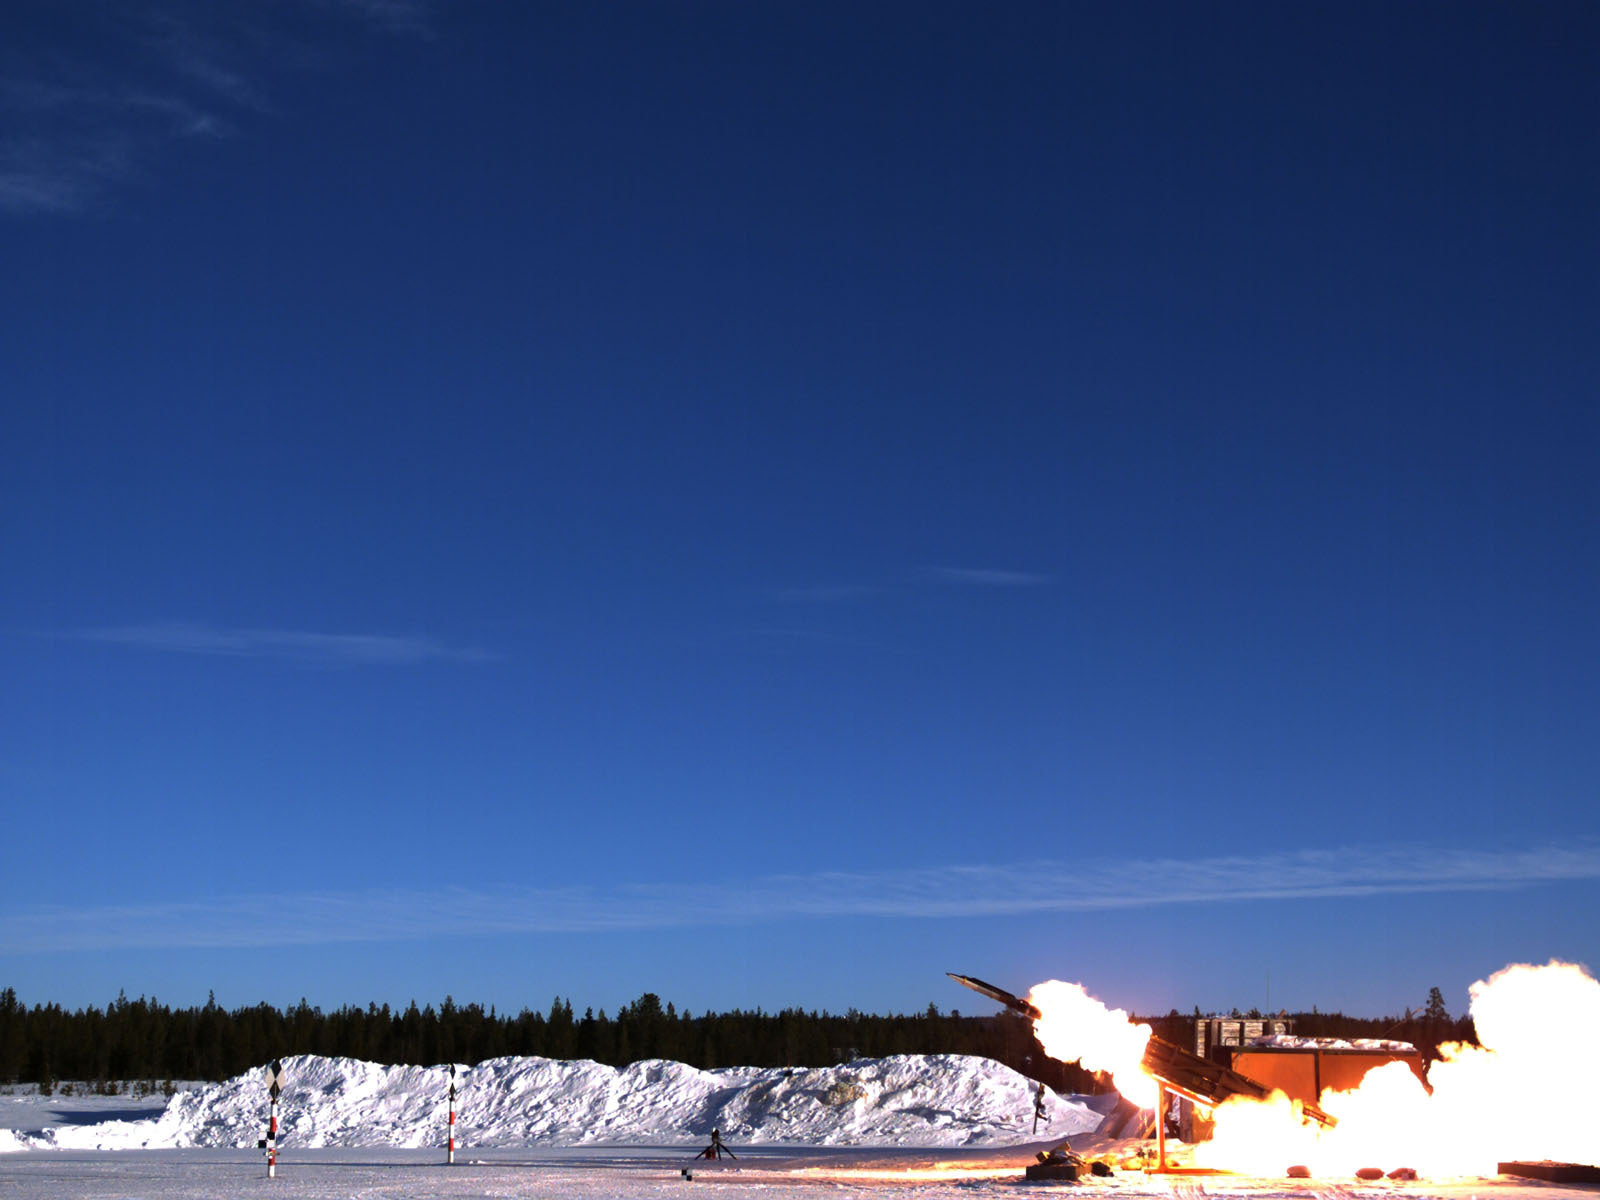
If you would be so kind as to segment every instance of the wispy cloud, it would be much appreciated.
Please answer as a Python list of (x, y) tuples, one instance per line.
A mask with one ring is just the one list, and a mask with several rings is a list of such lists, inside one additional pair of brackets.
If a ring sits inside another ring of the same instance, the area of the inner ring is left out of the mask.
[(0, 138), (0, 211), (14, 215), (79, 212), (94, 207), (111, 187), (136, 177), (157, 147), (176, 140), (225, 136), (234, 130), (233, 123), (212, 105), (187, 98), (181, 91), (133, 87), (118, 89), (86, 88), (61, 83), (22, 80), (0, 89), (0, 117), (9, 117), (10, 134)]
[(88, 207), (109, 182), (126, 177), (131, 168), (132, 154), (125, 140), (113, 134), (91, 139), (79, 139), (67, 144), (56, 144), (43, 139), (13, 138), (0, 143), (0, 213), (13, 214), (78, 212)]
[(265, 111), (268, 106), (257, 85), (251, 82), (244, 69), (231, 61), (238, 52), (230, 50), (224, 37), (210, 32), (191, 21), (169, 12), (156, 12), (148, 18), (148, 27), (143, 36), (144, 45), (179, 78), (215, 98), (236, 106)]
[(478, 662), (493, 660), (494, 656), (481, 650), (448, 646), (427, 638), (361, 634), (334, 634), (291, 630), (231, 629), (184, 623), (168, 623), (96, 628), (76, 631), (75, 638), (159, 652), (228, 657), (280, 658), (322, 664), (375, 665), (406, 665), (432, 661)]
[(931, 578), (951, 584), (1001, 588), (1038, 586), (1051, 582), (1051, 576), (1033, 572), (1006, 569), (939, 566), (927, 568), (925, 573)]
[(771, 876), (752, 881), (693, 884), (620, 884), (614, 887), (404, 889), (253, 895), (186, 902), (82, 908), (52, 907), (0, 916), (0, 953), (90, 951), (114, 948), (206, 948), (412, 940), (444, 935), (575, 933), (740, 925), (804, 918), (957, 918), (1141, 908), (1176, 904), (1278, 902), (1303, 899), (1516, 889), (1568, 881), (1600, 879), (1600, 842), (1499, 851), (1475, 851), (1422, 846), (1352, 847), (1194, 860), (1139, 859), (1092, 864), (1044, 861), (876, 872), (825, 872)]
[(782, 604), (798, 606), (840, 606), (905, 593), (908, 587), (923, 586), (930, 580), (947, 585), (983, 588), (1018, 588), (1040, 586), (1052, 582), (1053, 577), (1047, 574), (1011, 569), (941, 566), (919, 568), (912, 576), (894, 583), (878, 584), (846, 583), (819, 583), (770, 588), (767, 594), (768, 598)]
[(431, 32), (432, 6), (424, 0), (321, 0), (335, 8), (344, 10), (384, 31), (397, 34), (425, 35)]
[(867, 585), (855, 584), (819, 584), (776, 588), (771, 591), (771, 598), (781, 603), (800, 605), (837, 605), (866, 599), (876, 595), (879, 589)]
[(46, 116), (57, 124), (56, 138), (14, 138), (6, 144), (15, 151), (36, 157), (49, 150), (58, 152), (75, 140), (113, 139), (126, 144), (130, 134), (129, 121), (149, 117), (156, 130), (173, 136), (214, 135), (228, 129), (227, 123), (214, 112), (175, 93), (139, 88), (112, 90), (30, 80), (8, 80), (0, 83), (0, 110), (8, 110), (23, 124), (29, 116)]
[(152, 0), (140, 6), (101, 6), (80, 12), (69, 42), (54, 25), (49, 43), (33, 44), (19, 36), (0, 53), (0, 214), (19, 216), (91, 211), (132, 181), (151, 178), (165, 148), (184, 139), (230, 135), (247, 126), (246, 118), (272, 112), (271, 93), (284, 91), (285, 76), (316, 58), (304, 48), (339, 44), (324, 27), (330, 22), (388, 34), (428, 35), (430, 6), (422, 0), (303, 0), (299, 4), (219, 5)]

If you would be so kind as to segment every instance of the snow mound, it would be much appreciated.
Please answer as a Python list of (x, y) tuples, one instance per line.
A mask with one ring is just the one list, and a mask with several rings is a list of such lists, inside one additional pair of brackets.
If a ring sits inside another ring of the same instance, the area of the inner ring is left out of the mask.
[(1402, 1053), (1415, 1052), (1416, 1048), (1413, 1044), (1397, 1040), (1361, 1038), (1348, 1040), (1328, 1037), (1307, 1037), (1294, 1035), (1278, 1034), (1251, 1039), (1248, 1045), (1252, 1047), (1273, 1048), (1376, 1051)]
[[(618, 1068), (591, 1062), (509, 1057), (457, 1069), (457, 1145), (488, 1147), (601, 1144), (704, 1145), (715, 1128), (729, 1144), (964, 1146), (1006, 1145), (1033, 1139), (1034, 1083), (999, 1063), (972, 1055), (897, 1056), (819, 1069), (739, 1068), (706, 1071), (668, 1060), (649, 1060)], [(288, 1080), (279, 1107), (280, 1147), (443, 1146), (447, 1127), (449, 1068), (385, 1066), (348, 1058), (297, 1056), (282, 1060)], [(268, 1106), (264, 1072), (258, 1071), (173, 1098), (159, 1118), (53, 1129), (29, 1143), (77, 1149), (254, 1147), (266, 1129)], [(1081, 1098), (1062, 1098), (1046, 1090), (1041, 1137), (1061, 1138), (1092, 1130), (1103, 1119)]]

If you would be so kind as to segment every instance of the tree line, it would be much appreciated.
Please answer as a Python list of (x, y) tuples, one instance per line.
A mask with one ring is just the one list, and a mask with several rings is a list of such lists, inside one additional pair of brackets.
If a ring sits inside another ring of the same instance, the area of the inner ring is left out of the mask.
[[(728, 1066), (826, 1067), (857, 1057), (947, 1053), (987, 1056), (1063, 1092), (1088, 1093), (1101, 1087), (1088, 1072), (1045, 1056), (1027, 1021), (1009, 1013), (969, 1017), (931, 1005), (920, 1013), (879, 1015), (850, 1010), (843, 1015), (797, 1009), (690, 1014), (648, 992), (611, 1015), (587, 1008), (579, 1016), (570, 1000), (558, 996), (546, 1011), (502, 1012), (476, 1004), (459, 1005), (448, 995), (438, 1007), (345, 1006), (328, 1012), (302, 1001), (282, 1010), (266, 1003), (226, 1010), (211, 996), (203, 1007), (173, 1008), (152, 998), (119, 996), (103, 1008), (64, 1009), (60, 1004), (23, 1005), (11, 987), (0, 991), (0, 1082), (223, 1080), (287, 1055), (305, 1053), (407, 1065), (469, 1064), (507, 1055), (592, 1060), (616, 1066), (653, 1058), (672, 1059), (705, 1069)], [(1386, 1036), (1414, 1042), (1429, 1052), (1442, 1040), (1470, 1040), (1470, 1022), (1368, 1019), (1314, 1013), (1297, 1015), (1299, 1033), (1343, 1037)], [(1192, 1022), (1175, 1011), (1150, 1021), (1158, 1034), (1182, 1045), (1190, 1044)]]

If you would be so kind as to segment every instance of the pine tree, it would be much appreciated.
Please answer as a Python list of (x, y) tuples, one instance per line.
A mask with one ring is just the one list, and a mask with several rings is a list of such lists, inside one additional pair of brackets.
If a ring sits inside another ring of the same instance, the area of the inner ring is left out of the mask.
[(1441, 991), (1437, 986), (1430, 989), (1426, 1007), (1423, 1014), (1424, 1019), (1430, 1023), (1444, 1024), (1450, 1020)]

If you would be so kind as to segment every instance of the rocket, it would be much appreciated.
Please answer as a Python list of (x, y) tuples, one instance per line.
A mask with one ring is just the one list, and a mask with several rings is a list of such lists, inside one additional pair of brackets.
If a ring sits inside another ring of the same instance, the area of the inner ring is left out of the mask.
[(1039, 1009), (1027, 1001), (996, 986), (974, 977), (947, 972), (948, 977), (960, 984), (993, 1000), (1022, 1015), (1037, 1021), (1042, 1015)]

